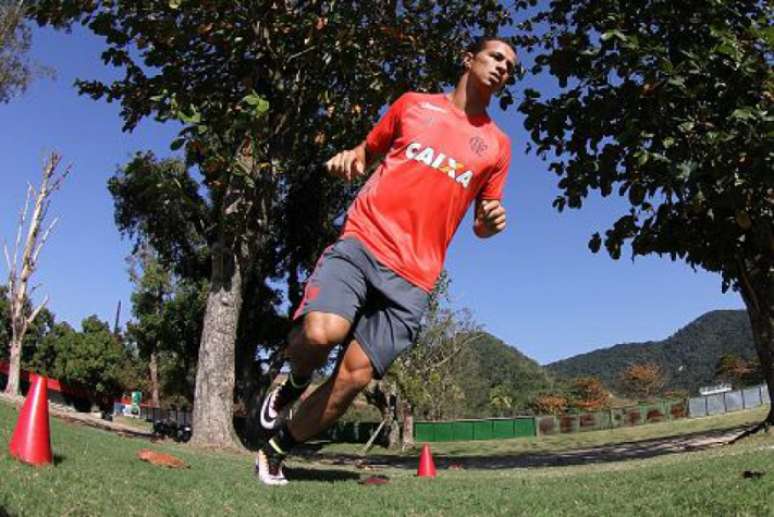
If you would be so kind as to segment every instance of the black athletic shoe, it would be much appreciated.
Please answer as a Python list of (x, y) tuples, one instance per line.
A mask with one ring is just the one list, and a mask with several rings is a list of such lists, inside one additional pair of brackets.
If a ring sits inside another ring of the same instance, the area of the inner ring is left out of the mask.
[(260, 413), (260, 423), (264, 430), (275, 430), (279, 428), (287, 417), (291, 407), (295, 401), (299, 399), (308, 386), (308, 383), (297, 387), (293, 385), (289, 377), (283, 384), (273, 389), (265, 398), (262, 405)]

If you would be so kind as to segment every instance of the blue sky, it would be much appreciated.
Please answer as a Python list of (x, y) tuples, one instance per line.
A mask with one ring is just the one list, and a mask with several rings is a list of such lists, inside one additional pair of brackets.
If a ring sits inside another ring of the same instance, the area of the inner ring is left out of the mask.
[[(491, 115), (513, 140), (513, 160), (504, 199), (510, 223), (506, 232), (486, 241), (475, 238), (471, 230), (470, 214), (460, 228), (447, 257), (455, 306), (470, 308), (485, 329), (542, 364), (618, 343), (664, 339), (703, 313), (716, 309), (743, 309), (743, 303), (737, 293), (721, 294), (719, 276), (653, 256), (614, 261), (604, 254), (592, 254), (587, 247), (588, 238), (594, 231), (604, 231), (628, 206), (618, 199), (592, 197), (582, 209), (557, 213), (550, 204), (558, 192), (555, 177), (544, 162), (524, 150), (528, 136), (515, 109), (504, 113), (492, 106)], [(76, 28), (71, 35), (44, 29), (33, 32), (32, 59), (56, 69), (57, 79), (38, 79), (25, 94), (0, 107), (0, 239), (12, 244), (27, 182), (37, 184), (46, 154), (54, 149), (62, 154), (64, 164), (72, 164), (71, 175), (52, 201), (51, 214), (61, 219), (42, 254), (35, 282), (41, 284), (34, 298), (50, 297), (49, 308), (61, 319), (78, 326), (81, 320), (92, 313), (112, 323), (118, 301), (123, 302), (122, 323), (129, 317), (130, 284), (125, 260), (132, 246), (121, 238), (113, 222), (113, 201), (106, 188), (107, 178), (137, 150), (151, 149), (159, 156), (169, 155), (169, 143), (177, 130), (146, 120), (132, 133), (122, 133), (118, 105), (79, 96), (73, 84), (75, 78), (107, 80), (117, 74), (98, 59), (104, 43), (87, 32)], [(551, 80), (527, 77), (517, 91), (528, 85), (545, 91)], [(0, 277), (4, 283), (7, 273), (2, 259)]]

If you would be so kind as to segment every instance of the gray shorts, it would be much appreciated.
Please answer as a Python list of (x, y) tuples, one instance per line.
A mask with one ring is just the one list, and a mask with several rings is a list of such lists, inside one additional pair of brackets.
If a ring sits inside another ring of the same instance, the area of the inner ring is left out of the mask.
[(324, 251), (306, 284), (303, 298), (293, 317), (294, 321), (310, 312), (315, 311), (337, 314), (352, 323), (352, 335), (359, 342), (373, 365), (376, 378), (381, 378), (398, 355), (412, 344), (416, 339), (422, 317), (428, 305), (428, 293), (409, 282), (376, 260), (356, 238), (346, 238), (338, 241)]

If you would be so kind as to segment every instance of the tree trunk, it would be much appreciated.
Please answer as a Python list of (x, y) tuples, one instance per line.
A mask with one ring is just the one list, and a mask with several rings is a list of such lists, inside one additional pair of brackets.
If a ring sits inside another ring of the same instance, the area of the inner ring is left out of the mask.
[(413, 417), (413, 409), (409, 401), (404, 400), (401, 402), (402, 422), (402, 449), (404, 450), (410, 447), (413, 447), (415, 443), (413, 431), (414, 424)]
[(401, 433), (400, 421), (397, 414), (398, 404), (398, 398), (395, 386), (391, 384), (391, 387), (388, 398), (389, 424), (387, 428), (387, 448), (391, 450), (396, 449), (402, 444), (400, 439)]
[(149, 364), (149, 371), (151, 383), (151, 400), (154, 407), (160, 407), (159, 394), (158, 365), (157, 353), (155, 349), (150, 353)]
[(243, 267), (235, 255), (221, 246), (213, 250), (211, 284), (206, 306), (202, 336), (198, 357), (194, 403), (192, 444), (215, 447), (239, 448), (239, 442), (234, 429), (233, 420), (235, 376), (235, 348), (238, 321), (242, 303), (242, 273)]
[(9, 370), (7, 382), (5, 389), (5, 393), (11, 395), (16, 395), (20, 394), (20, 376), (21, 342), (13, 338), (10, 345)]
[(770, 309), (765, 313), (756, 315), (750, 314), (753, 335), (761, 365), (762, 372), (768, 387), (770, 401), (770, 410), (765, 420), (769, 425), (774, 425), (774, 361), (772, 361), (772, 355), (774, 355), (774, 312)]
[(771, 404), (769, 412), (764, 422), (769, 425), (774, 425), (774, 266), (768, 264), (764, 263), (758, 267), (749, 267), (749, 262), (746, 267), (740, 267), (740, 290), (748, 311), (754, 343), (760, 362), (761, 372), (767, 384)]
[(243, 282), (249, 273), (259, 253), (265, 246), (268, 236), (269, 210), (274, 189), (271, 171), (267, 169), (260, 175), (252, 141), (245, 137), (236, 154), (237, 169), (248, 172), (249, 178), (232, 172), (222, 203), (218, 241), (211, 247), (212, 271), (197, 366), (193, 418), (193, 443), (198, 445), (242, 449), (234, 425), (234, 406), (236, 371), (236, 339), (243, 299)]

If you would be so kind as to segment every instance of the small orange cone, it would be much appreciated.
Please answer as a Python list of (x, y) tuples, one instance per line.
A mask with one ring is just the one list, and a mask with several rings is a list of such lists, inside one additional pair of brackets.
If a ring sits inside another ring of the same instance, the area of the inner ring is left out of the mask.
[(432, 456), (429, 445), (425, 444), (423, 447), (420, 458), (417, 474), (418, 477), (429, 477), (433, 478), (436, 477), (436, 468)]
[(9, 444), (9, 451), (12, 456), (26, 463), (38, 466), (52, 463), (52, 452), (50, 442), (49, 419), (47, 391), (47, 378), (33, 374), (34, 382), (30, 389), (25, 401)]

